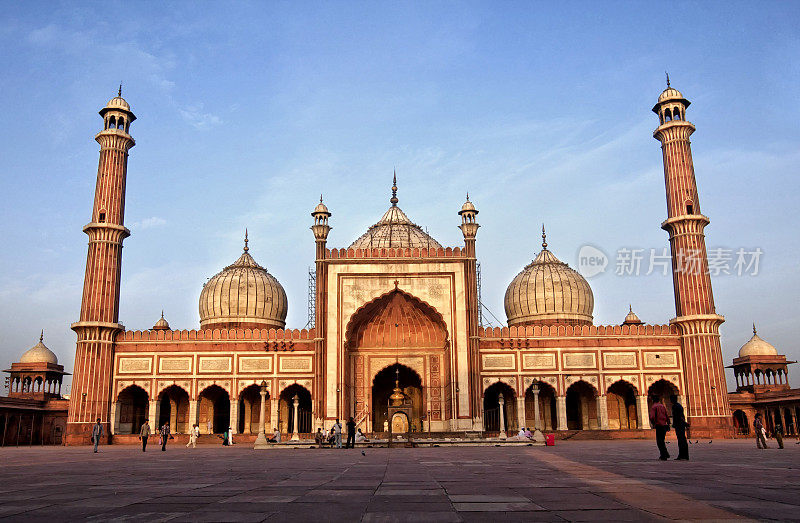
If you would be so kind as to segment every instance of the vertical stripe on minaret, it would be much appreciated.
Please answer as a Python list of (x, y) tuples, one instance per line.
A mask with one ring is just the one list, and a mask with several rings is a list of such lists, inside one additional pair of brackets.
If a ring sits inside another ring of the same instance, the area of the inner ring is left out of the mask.
[(683, 383), (686, 406), (692, 433), (696, 436), (722, 436), (730, 434), (730, 415), (718, 327), (725, 321), (715, 310), (703, 228), (711, 221), (701, 213), (689, 139), (696, 127), (685, 119), (685, 112), (690, 103), (682, 94), (668, 84), (652, 111), (659, 115), (660, 124), (653, 135), (662, 145), (668, 218), (662, 224), (662, 228), (668, 232), (671, 249), (676, 316), (671, 322), (677, 326), (681, 335), (684, 378)]
[(80, 320), (71, 326), (77, 335), (77, 343), (66, 438), (67, 444), (84, 444), (89, 442), (92, 426), (98, 418), (103, 426), (105, 436), (109, 438), (113, 421), (109, 417), (113, 400), (112, 381), (114, 354), (114, 338), (123, 328), (118, 321), (123, 240), (131, 233), (124, 226), (124, 213), (128, 150), (136, 144), (129, 132), (131, 123), (136, 118), (123, 98), (121, 92), (100, 111), (104, 125), (95, 138), (101, 147), (100, 151), (94, 202), (91, 220), (83, 229), (89, 238)]

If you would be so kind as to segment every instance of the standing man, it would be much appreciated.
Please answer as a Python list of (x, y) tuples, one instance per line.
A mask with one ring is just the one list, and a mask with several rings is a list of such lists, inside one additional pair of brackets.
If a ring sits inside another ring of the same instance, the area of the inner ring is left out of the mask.
[(663, 404), (661, 398), (657, 396), (652, 397), (653, 404), (650, 410), (649, 415), (652, 426), (655, 428), (657, 445), (660, 452), (660, 460), (666, 460), (670, 457), (665, 444), (665, 436), (670, 427), (669, 422), (669, 417), (666, 408)]
[(192, 448), (196, 448), (196, 444), (199, 433), (199, 428), (197, 424), (193, 424), (190, 430), (189, 436), (189, 440), (186, 445), (187, 449), (190, 445)]
[(773, 430), (773, 434), (776, 440), (779, 449), (784, 449), (783, 438), (782, 439), (783, 431), (782, 425), (780, 422), (776, 422)]
[(146, 447), (148, 442), (148, 438), (151, 433), (151, 429), (149, 425), (149, 422), (146, 418), (144, 424), (141, 428), (140, 432), (140, 436), (142, 443), (142, 451), (146, 453)]
[(342, 426), (339, 419), (336, 419), (334, 426), (335, 436), (335, 444), (337, 449), (342, 449)]
[(161, 430), (162, 443), (162, 447), (161, 450), (164, 451), (166, 450), (167, 440), (169, 439), (170, 435), (170, 429), (169, 422), (168, 422), (166, 423), (165, 423)]
[(94, 453), (98, 453), (98, 447), (100, 439), (103, 435), (103, 428), (101, 424), (101, 419), (97, 417), (96, 423), (92, 429), (92, 433), (91, 440), (94, 445)]
[(760, 413), (756, 413), (754, 418), (753, 425), (757, 443), (757, 449), (766, 449), (768, 448), (764, 434), (764, 429)]
[(672, 405), (672, 424), (675, 429), (679, 452), (676, 460), (689, 460), (688, 449), (688, 444), (686, 436), (686, 429), (689, 425), (686, 420), (683, 406), (679, 404), (677, 395), (671, 394), (670, 398)]
[(208, 434), (213, 434), (213, 422), (211, 418), (210, 416), (207, 422), (207, 428)]
[(345, 448), (354, 448), (355, 441), (356, 425), (353, 417), (350, 417), (346, 425), (347, 425), (348, 433)]

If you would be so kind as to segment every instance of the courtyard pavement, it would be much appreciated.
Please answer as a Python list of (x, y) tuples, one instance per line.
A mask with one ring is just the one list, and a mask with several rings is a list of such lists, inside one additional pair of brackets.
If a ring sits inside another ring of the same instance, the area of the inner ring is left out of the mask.
[(102, 447), (98, 455), (85, 447), (0, 448), (0, 517), (23, 521), (294, 521), (558, 521), (722, 520), (745, 519), (800, 520), (800, 445), (789, 439), (784, 449), (756, 450), (754, 441), (701, 441), (690, 446), (692, 462), (658, 461), (654, 442), (614, 440), (610, 441), (558, 441), (556, 447), (372, 449), (361, 450), (309, 449), (255, 451), (245, 447), (200, 446), (193, 450), (174, 444), (165, 452), (152, 445), (145, 454), (133, 446)]

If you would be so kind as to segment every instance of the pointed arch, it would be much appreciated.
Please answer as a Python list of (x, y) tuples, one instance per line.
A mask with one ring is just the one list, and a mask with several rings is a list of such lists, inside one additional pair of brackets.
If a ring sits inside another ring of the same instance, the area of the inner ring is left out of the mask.
[(354, 349), (358, 347), (393, 347), (444, 348), (448, 342), (447, 326), (442, 315), (430, 304), (400, 289), (396, 288), (364, 304), (352, 314), (346, 328), (345, 340), (349, 348)]

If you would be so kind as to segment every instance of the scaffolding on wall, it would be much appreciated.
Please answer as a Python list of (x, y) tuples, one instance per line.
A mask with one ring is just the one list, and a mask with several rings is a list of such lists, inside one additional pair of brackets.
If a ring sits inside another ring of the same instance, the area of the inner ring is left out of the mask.
[[(481, 267), (480, 263), (476, 263), (477, 283), (477, 290), (479, 306), (478, 316), (479, 314), (479, 325), (482, 327), (491, 327), (502, 326), (503, 322), (496, 317), (489, 308), (484, 305), (482, 301), (481, 286)], [(484, 310), (489, 314), (490, 318), (484, 316)]]
[(310, 329), (315, 327), (316, 297), (316, 269), (309, 267), (308, 272), (308, 315), (307, 322), (305, 326), (306, 329)]

